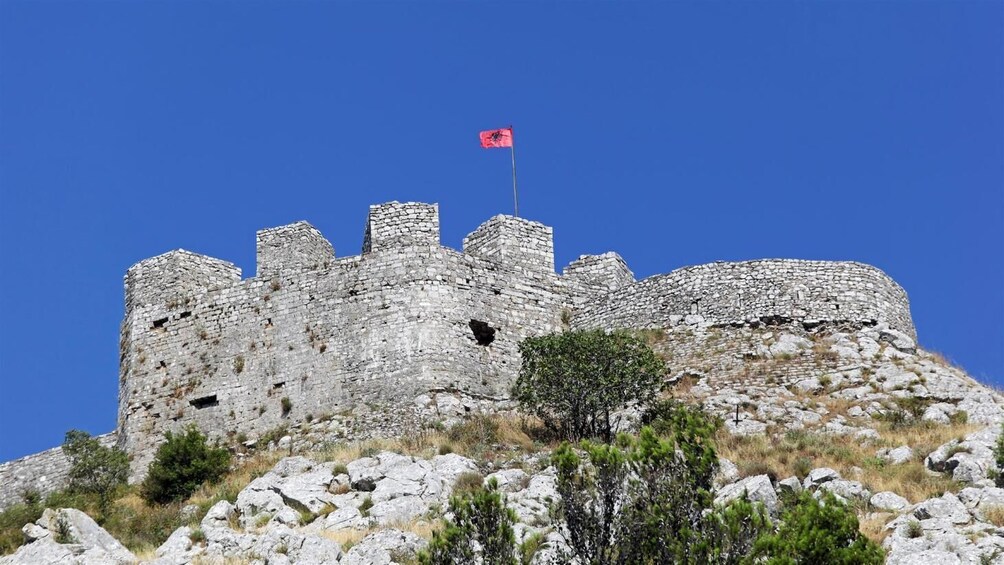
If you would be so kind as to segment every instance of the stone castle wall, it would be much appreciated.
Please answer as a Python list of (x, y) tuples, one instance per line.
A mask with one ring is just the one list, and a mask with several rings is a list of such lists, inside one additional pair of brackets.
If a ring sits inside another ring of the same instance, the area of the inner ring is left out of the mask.
[[(0, 510), (24, 501), (25, 494), (32, 492), (45, 496), (66, 486), (71, 465), (69, 460), (62, 451), (61, 446), (45, 451), (0, 464)], [(117, 441), (115, 432), (95, 437), (104, 447), (113, 447)]]
[[(566, 290), (554, 270), (550, 227), (518, 218), (494, 217), (468, 238), (464, 254), (439, 245), (438, 208), (429, 205), (396, 203), (370, 208), (363, 255), (338, 259), (311, 226), (301, 223), (259, 233), (258, 276), (246, 280), (218, 276), (224, 262), (176, 251), (135, 265), (126, 278), (128, 308), (123, 326), (118, 427), (121, 446), (133, 455), (133, 469), (137, 477), (145, 469), (165, 429), (177, 429), (191, 422), (218, 437), (245, 434), (252, 439), (282, 424), (324, 414), (350, 412), (361, 408), (393, 412), (429, 390), (456, 390), (475, 396), (504, 397), (519, 367), (517, 343), (526, 336), (560, 330)], [(148, 279), (174, 281), (188, 293), (147, 283)]]
[[(125, 316), (121, 330), (117, 442), (132, 458), (133, 480), (141, 478), (165, 432), (193, 424), (216, 438), (254, 439), (278, 427), (326, 415), (384, 414), (384, 420), (403, 421), (423, 394), (447, 392), (485, 399), (504, 399), (520, 365), (517, 343), (525, 337), (573, 328), (671, 328), (687, 317), (722, 326), (792, 321), (869, 323), (883, 321), (914, 336), (905, 292), (880, 270), (857, 263), (775, 260), (699, 265), (638, 281), (617, 253), (583, 256), (555, 273), (552, 228), (529, 220), (502, 215), (491, 218), (464, 239), (462, 252), (441, 246), (437, 205), (395, 202), (369, 207), (361, 255), (337, 258), (331, 244), (307, 222), (258, 231), (256, 276), (242, 280), (239, 267), (224, 261), (179, 249), (138, 263), (125, 274)], [(37, 470), (31, 457), (6, 464), (6, 472), (29, 476)]]
[(740, 325), (759, 322), (798, 321), (807, 324), (834, 322), (873, 324), (883, 320), (892, 327), (916, 337), (906, 292), (881, 270), (861, 263), (793, 260), (759, 260), (743, 262), (719, 262), (683, 268), (629, 285), (585, 303), (575, 314), (573, 326), (585, 328), (664, 328), (673, 326), (687, 316), (699, 316), (713, 325)]

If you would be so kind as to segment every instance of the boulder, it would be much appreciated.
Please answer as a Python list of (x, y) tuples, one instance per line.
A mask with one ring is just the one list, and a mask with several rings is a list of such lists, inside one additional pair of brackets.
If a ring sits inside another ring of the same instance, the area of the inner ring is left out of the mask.
[(738, 468), (734, 463), (729, 460), (724, 458), (720, 458), (718, 469), (713, 481), (715, 487), (720, 488), (725, 485), (730, 484), (740, 479), (740, 476)]
[(907, 444), (899, 447), (890, 449), (882, 449), (877, 452), (878, 457), (894, 465), (904, 464), (912, 460), (914, 454), (912, 449)]
[(423, 515), (429, 511), (430, 504), (418, 496), (403, 496), (374, 504), (368, 511), (369, 516), (379, 524), (384, 525), (409, 521)]
[(830, 468), (816, 468), (809, 472), (803, 482), (803, 487), (806, 489), (811, 489), (817, 487), (822, 484), (831, 481), (836, 480), (841, 478), (838, 472)]
[(891, 491), (884, 491), (873, 495), (868, 502), (877, 510), (892, 512), (901, 512), (909, 507), (909, 501), (905, 498)]
[[(27, 534), (31, 535), (32, 541), (21, 547), (13, 554), (0, 559), (0, 564), (7, 565), (52, 564), (112, 565), (136, 563), (137, 559), (134, 555), (85, 513), (72, 508), (56, 509), (45, 509), (42, 516), (35, 523), (36, 528), (25, 528)], [(40, 530), (47, 530), (47, 535)]]
[(786, 493), (792, 495), (798, 495), (803, 489), (801, 482), (797, 477), (793, 476), (782, 480), (778, 481), (777, 486), (777, 491), (781, 493)]
[(968, 524), (971, 520), (971, 516), (966, 506), (961, 502), (957, 496), (951, 493), (945, 493), (942, 497), (938, 498), (930, 499), (919, 504), (913, 509), (913, 515), (919, 520), (939, 519), (948, 521), (953, 524)]
[(763, 474), (743, 479), (735, 483), (726, 486), (719, 490), (714, 500), (714, 504), (723, 506), (745, 495), (751, 502), (760, 502), (772, 515), (776, 514), (779, 507), (779, 500), (768, 476)]
[(191, 539), (191, 535), (193, 530), (189, 527), (185, 526), (176, 530), (171, 535), (155, 552), (158, 558), (150, 565), (185, 565), (191, 562), (195, 557), (203, 552), (204, 548), (200, 546), (196, 546)]
[(418, 552), (428, 544), (425, 540), (413, 533), (394, 529), (385, 529), (369, 535), (355, 545), (344, 555), (339, 563), (343, 565), (388, 565), (395, 562), (392, 557), (396, 556), (410, 560), (414, 560)]
[(820, 484), (817, 492), (825, 491), (832, 493), (844, 502), (853, 501), (868, 501), (871, 496), (870, 491), (859, 482), (855, 481), (841, 479), (837, 479)]

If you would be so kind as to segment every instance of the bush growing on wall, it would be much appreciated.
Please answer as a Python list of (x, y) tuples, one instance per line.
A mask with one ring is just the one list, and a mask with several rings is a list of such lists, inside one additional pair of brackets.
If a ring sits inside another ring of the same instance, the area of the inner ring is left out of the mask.
[(597, 330), (569, 332), (525, 339), (519, 345), (522, 361), (520, 372), (512, 390), (512, 396), (524, 410), (539, 417), (547, 428), (564, 439), (573, 440), (596, 437), (611, 441), (614, 423), (612, 413), (632, 403), (645, 403), (651, 401), (659, 391), (665, 367), (644, 342), (624, 332), (607, 333)]
[(216, 482), (227, 472), (230, 462), (230, 453), (224, 448), (207, 445), (206, 437), (193, 425), (189, 425), (182, 433), (173, 434), (169, 431), (165, 433), (166, 441), (158, 449), (154, 460), (142, 485), (142, 494), (144, 499), (151, 503), (165, 503), (186, 498), (193, 493), (205, 482)]

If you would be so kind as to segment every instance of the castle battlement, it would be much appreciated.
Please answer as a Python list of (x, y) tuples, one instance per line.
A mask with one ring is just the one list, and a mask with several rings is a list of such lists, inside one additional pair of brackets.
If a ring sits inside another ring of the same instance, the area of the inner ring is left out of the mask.
[(117, 441), (132, 457), (134, 479), (142, 475), (165, 431), (193, 423), (212, 435), (255, 438), (278, 426), (325, 414), (386, 413), (391, 421), (437, 390), (485, 399), (505, 399), (520, 366), (518, 343), (524, 338), (570, 328), (656, 328), (688, 323), (729, 325), (784, 321), (809, 325), (828, 322), (867, 324), (881, 322), (914, 335), (906, 294), (894, 281), (873, 266), (847, 262), (768, 260), (691, 266), (638, 281), (618, 254), (583, 255), (556, 274), (552, 228), (537, 222), (500, 214), (488, 220), (464, 238), (461, 252), (441, 245), (437, 204), (393, 202), (369, 207), (360, 255), (336, 258), (332, 245), (307, 221), (259, 231), (256, 237), (256, 276), (242, 280), (240, 269), (226, 261), (178, 250), (136, 263), (125, 275), (125, 318), (122, 325)]

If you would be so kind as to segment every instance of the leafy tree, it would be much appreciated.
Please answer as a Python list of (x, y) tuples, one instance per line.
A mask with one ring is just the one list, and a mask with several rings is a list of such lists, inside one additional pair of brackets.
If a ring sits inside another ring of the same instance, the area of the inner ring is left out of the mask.
[(583, 564), (594, 565), (637, 563), (649, 564), (666, 563), (741, 563), (768, 522), (761, 509), (744, 500), (724, 508), (713, 508), (709, 477), (715, 472), (716, 462), (710, 437), (699, 427), (689, 430), (667, 429), (669, 439), (659, 437), (651, 427), (645, 426), (637, 439), (621, 434), (613, 446), (582, 441), (578, 446), (585, 456), (585, 460), (566, 442), (555, 453), (553, 459), (557, 469), (558, 491), (561, 496), (560, 509), (565, 521), (572, 556)]
[(496, 481), (492, 478), (485, 487), (467, 495), (451, 498), (449, 508), (454, 517), (442, 531), (435, 532), (426, 550), (419, 553), (419, 562), (425, 565), (442, 565), (479, 562), (485, 565), (517, 565), (515, 538), (512, 527), (517, 518), (514, 512), (506, 507)]
[(838, 501), (832, 493), (826, 493), (822, 500), (816, 500), (810, 492), (803, 492), (785, 505), (777, 532), (764, 535), (755, 543), (753, 558), (763, 558), (759, 561), (770, 565), (789, 565), (823, 563), (838, 565), (863, 565), (884, 563), (884, 554), (880, 547), (860, 533), (857, 517), (847, 506)]
[(632, 403), (645, 403), (651, 401), (659, 391), (665, 367), (644, 342), (624, 332), (607, 333), (598, 330), (569, 332), (525, 339), (518, 345), (523, 361), (511, 394), (524, 410), (541, 418), (546, 427), (563, 438), (573, 441), (585, 438), (598, 437), (609, 443), (613, 435), (612, 412)]
[(119, 486), (127, 482), (129, 471), (129, 463), (127, 455), (120, 449), (106, 447), (86, 432), (78, 430), (71, 430), (66, 433), (62, 450), (71, 463), (68, 486), (71, 491), (79, 493), (96, 494), (102, 511), (104, 513)]
[(186, 498), (193, 493), (205, 482), (217, 482), (227, 472), (230, 462), (230, 453), (224, 448), (207, 445), (206, 437), (193, 425), (189, 425), (182, 433), (173, 434), (169, 431), (165, 433), (166, 441), (159, 447), (141, 489), (143, 498), (151, 503), (165, 503)]

